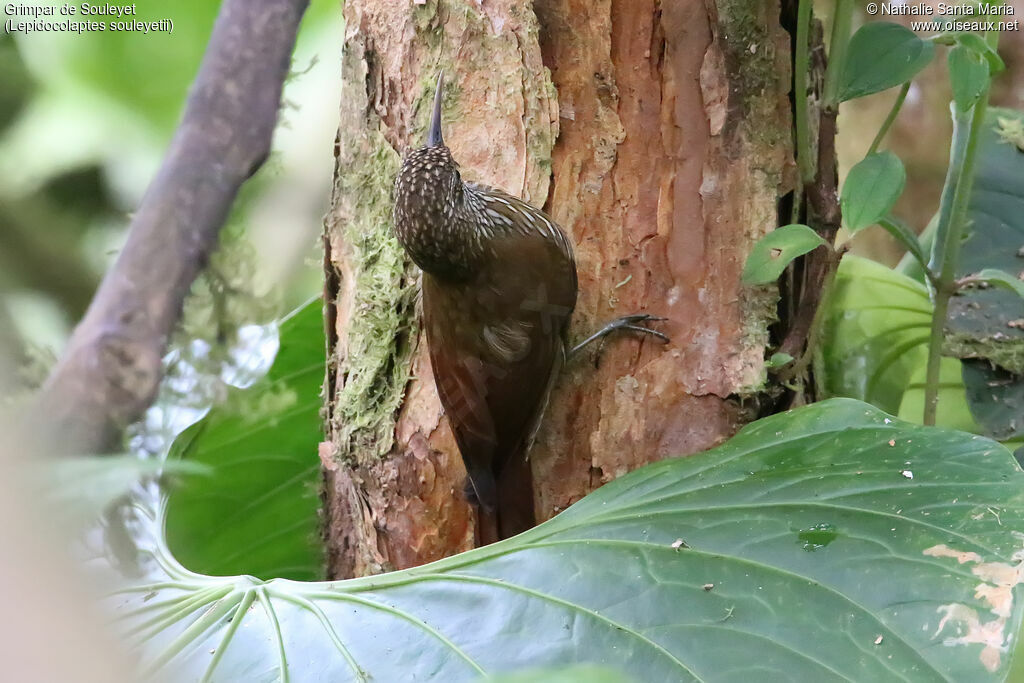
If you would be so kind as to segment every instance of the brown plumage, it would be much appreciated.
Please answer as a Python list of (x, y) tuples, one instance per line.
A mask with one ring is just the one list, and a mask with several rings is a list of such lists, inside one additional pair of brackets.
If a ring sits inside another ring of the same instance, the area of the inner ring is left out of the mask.
[[(577, 298), (577, 276), (571, 243), (559, 227), (545, 213), (500, 190), (463, 181), (450, 151), (444, 144), (440, 128), (442, 80), (439, 76), (427, 145), (408, 154), (396, 179), (394, 213), (396, 236), (414, 262), (423, 270), (422, 295), (425, 327), (435, 383), (469, 475), (467, 494), (481, 506), (480, 540), (488, 542), (517, 533), (533, 525), (532, 488), (526, 456), (544, 411), (553, 381), (567, 357), (567, 326)], [(586, 343), (614, 329), (625, 328), (662, 335), (634, 324), (653, 317), (640, 315), (619, 319), (588, 339)]]

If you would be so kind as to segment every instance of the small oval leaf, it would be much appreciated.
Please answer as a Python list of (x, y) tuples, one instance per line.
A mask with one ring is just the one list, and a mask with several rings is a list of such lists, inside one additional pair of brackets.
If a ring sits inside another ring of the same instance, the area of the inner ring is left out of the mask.
[(774, 282), (781, 274), (788, 264), (798, 257), (826, 243), (818, 234), (806, 225), (793, 224), (778, 228), (757, 242), (747, 260), (742, 275), (742, 283), (750, 285), (759, 285)]
[(906, 176), (902, 161), (894, 154), (888, 151), (869, 155), (850, 170), (843, 185), (841, 201), (842, 212), (848, 229), (853, 233), (878, 222), (890, 211), (904, 189)]
[(964, 46), (958, 46), (950, 50), (948, 57), (948, 66), (954, 100), (959, 111), (966, 111), (972, 108), (986, 88), (989, 78), (989, 65), (980, 54)]
[(872, 22), (861, 27), (850, 40), (847, 58), (840, 85), (838, 99), (844, 101), (876, 93), (907, 82), (930, 62), (934, 53), (934, 46), (931, 42), (923, 40), (907, 28), (891, 22)]

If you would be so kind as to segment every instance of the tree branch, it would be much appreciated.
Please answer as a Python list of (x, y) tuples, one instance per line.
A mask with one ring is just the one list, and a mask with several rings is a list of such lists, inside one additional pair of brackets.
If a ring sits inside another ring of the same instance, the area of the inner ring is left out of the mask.
[(65, 353), (45, 385), (38, 403), (40, 423), (60, 438), (61, 446), (82, 452), (100, 452), (115, 447), (122, 429), (141, 416), (155, 398), (161, 376), (161, 358), (191, 285), (215, 247), (219, 233), (241, 184), (259, 168), (267, 157), (298, 27), (308, 0), (224, 0), (206, 53), (186, 105), (184, 116), (161, 167), (133, 219), (125, 247), (102, 282), (83, 320), (74, 331)]

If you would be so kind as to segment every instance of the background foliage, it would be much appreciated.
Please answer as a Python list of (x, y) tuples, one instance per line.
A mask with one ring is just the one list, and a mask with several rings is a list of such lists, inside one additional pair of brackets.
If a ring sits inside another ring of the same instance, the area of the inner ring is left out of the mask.
[[(48, 349), (43, 358), (59, 352), (71, 327), (83, 313), (100, 278), (122, 242), (129, 215), (141, 198), (179, 119), (183, 102), (202, 56), (220, 3), (201, 0), (164, 1), (140, 0), (135, 3), (139, 20), (172, 19), (173, 33), (0, 34), (0, 70), (3, 86), (0, 96), (0, 341), (13, 348)], [(248, 255), (247, 288), (269, 298), (273, 308), (248, 311), (248, 322), (265, 322), (293, 307), (318, 290), (319, 268), (314, 263), (321, 218), (326, 208), (333, 165), (331, 142), (336, 132), (341, 16), (333, 0), (313, 0), (304, 21), (293, 63), (295, 75), (286, 88), (282, 122), (275, 134), (273, 159), (245, 189), (232, 216), (229, 240)]]

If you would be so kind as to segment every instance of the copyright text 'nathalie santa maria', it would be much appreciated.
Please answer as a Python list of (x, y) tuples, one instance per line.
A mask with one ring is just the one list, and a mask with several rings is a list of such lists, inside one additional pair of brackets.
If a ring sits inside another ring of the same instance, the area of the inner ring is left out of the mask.
[(1020, 30), (1020, 20), (1014, 17), (1016, 8), (1012, 5), (990, 5), (985, 3), (963, 2), (954, 3), (940, 2), (890, 2), (869, 2), (866, 6), (867, 15), (880, 18), (889, 17), (900, 17), (921, 18), (910, 22), (909, 28), (916, 32), (938, 32), (995, 31), (1013, 31)]

